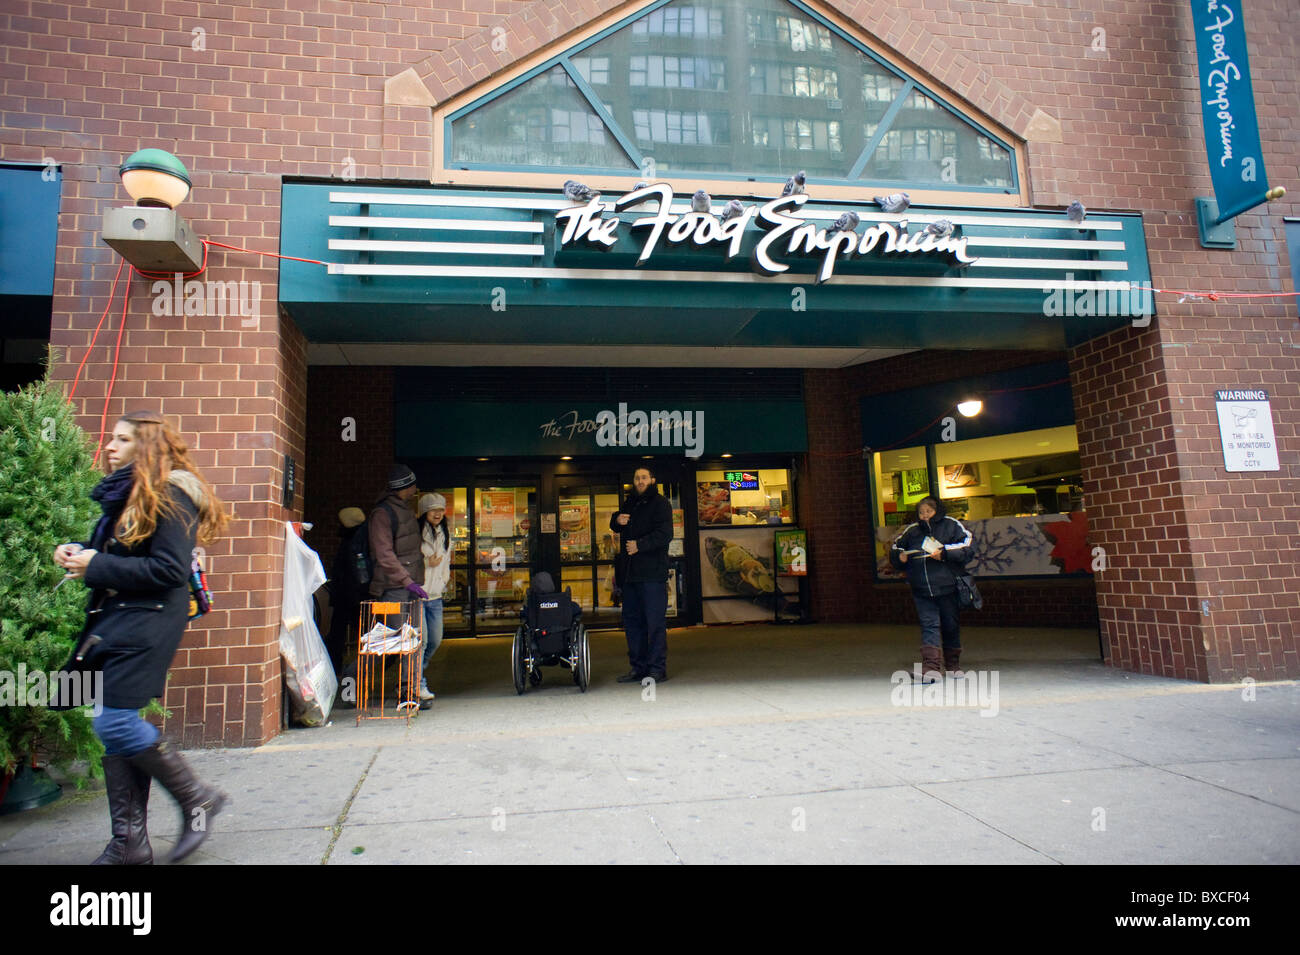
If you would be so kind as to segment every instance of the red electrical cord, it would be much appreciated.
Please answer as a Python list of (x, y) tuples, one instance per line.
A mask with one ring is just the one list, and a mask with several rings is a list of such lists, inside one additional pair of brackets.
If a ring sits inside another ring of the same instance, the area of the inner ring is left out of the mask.
[(105, 397), (101, 418), (101, 430), (92, 465), (97, 466), (100, 454), (103, 448), (106, 431), (106, 418), (119, 364), (120, 349), (126, 322), (130, 291), (130, 275), (125, 287), (121, 320), (115, 350), (111, 375)]
[(118, 270), (114, 280), (109, 300), (93, 334), (91, 341), (79, 365), (67, 399), (68, 403), (72, 402), (81, 374), (90, 352), (94, 347), (97, 337), (114, 299), (118, 283), (125, 260), (120, 260)]

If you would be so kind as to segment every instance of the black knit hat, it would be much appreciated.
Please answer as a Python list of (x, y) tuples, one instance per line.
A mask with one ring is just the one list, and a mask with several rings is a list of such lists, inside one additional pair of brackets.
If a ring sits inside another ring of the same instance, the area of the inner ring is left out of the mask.
[(410, 468), (401, 464), (395, 464), (390, 470), (387, 483), (388, 490), (400, 490), (416, 484), (416, 476)]

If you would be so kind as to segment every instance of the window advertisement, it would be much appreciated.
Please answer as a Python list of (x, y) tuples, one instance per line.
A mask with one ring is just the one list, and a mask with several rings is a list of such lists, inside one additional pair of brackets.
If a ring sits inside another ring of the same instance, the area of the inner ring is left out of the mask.
[(779, 600), (775, 580), (773, 562), (775, 527), (737, 527), (700, 530), (701, 592), (703, 599), (703, 619), (705, 623), (772, 620)]
[[(1059, 575), (1091, 572), (1076, 429), (1072, 425), (937, 444), (933, 447), (939, 496), (948, 515), (961, 521), (971, 533), (974, 554), (966, 569), (978, 577)], [(904, 451), (879, 452), (872, 456), (876, 489), (877, 573), (880, 578), (902, 577), (889, 561), (889, 546), (906, 525), (916, 520), (915, 505), (927, 492), (907, 478), (911, 461), (925, 461), (924, 447)]]
[(476, 554), (475, 607), (479, 626), (513, 620), (523, 605), (530, 580), (530, 563), (536, 545), (536, 487), (488, 487), (475, 489), (475, 550)]
[(726, 525), (789, 524), (793, 522), (788, 471), (784, 469), (755, 469), (729, 468), (722, 471), (696, 471), (696, 489), (699, 526)]

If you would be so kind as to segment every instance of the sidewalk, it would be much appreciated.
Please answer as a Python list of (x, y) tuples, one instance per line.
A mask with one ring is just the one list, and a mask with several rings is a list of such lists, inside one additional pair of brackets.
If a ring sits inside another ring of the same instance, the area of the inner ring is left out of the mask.
[[(512, 687), (508, 638), (446, 641), (428, 680), (439, 699), (411, 722), (354, 722), (354, 710), (335, 710), (332, 726), (288, 731), (262, 748), (190, 752), (195, 767), (234, 798), (193, 863), (823, 863), (1206, 864), (1300, 863), (1300, 687), (1295, 682), (1218, 688), (1112, 670), (1098, 663), (1096, 631), (963, 629), (970, 704), (930, 705), (890, 678), (917, 658), (918, 631), (908, 626), (821, 625), (804, 627), (747, 626), (670, 631), (669, 681), (652, 689), (613, 682), (628, 667), (620, 632), (592, 635), (593, 682), (581, 695), (566, 670), (544, 668), (544, 684), (518, 698)], [(44, 809), (0, 818), (0, 864), (81, 863), (96, 857), (109, 836), (105, 797), (103, 791), (71, 795)], [(155, 854), (166, 852), (180, 824), (175, 804), (156, 787), (150, 808)]]

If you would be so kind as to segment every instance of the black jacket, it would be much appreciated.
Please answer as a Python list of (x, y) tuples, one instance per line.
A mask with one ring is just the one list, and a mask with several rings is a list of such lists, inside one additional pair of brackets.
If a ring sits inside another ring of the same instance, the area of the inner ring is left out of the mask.
[[(620, 551), (626, 556), (626, 541), (636, 541), (637, 553), (626, 557), (626, 566), (621, 569), (620, 583), (664, 581), (668, 579), (668, 546), (673, 537), (672, 509), (667, 499), (652, 485), (644, 495), (631, 494), (624, 502), (617, 513), (611, 516), (610, 529), (621, 535)], [(630, 519), (625, 526), (618, 523), (619, 513), (627, 513)]]
[[(940, 508), (928, 522), (919, 520), (908, 526), (895, 541), (890, 550), (891, 563), (898, 569), (904, 570), (915, 593), (932, 597), (956, 592), (955, 574), (964, 573), (964, 565), (973, 555), (970, 532), (957, 520), (946, 516)], [(899, 557), (904, 551), (921, 550), (922, 543), (928, 535), (944, 546), (942, 558), (937, 560), (921, 554), (910, 554), (905, 564)]]
[(102, 670), (105, 707), (137, 709), (165, 693), (166, 675), (188, 623), (189, 593), (188, 584), (199, 512), (190, 495), (171, 482), (165, 491), (175, 509), (161, 512), (153, 536), (129, 548), (113, 538), (91, 560), (86, 569), (85, 584), (91, 588), (85, 629), (78, 642), (84, 653), (81, 667)]

